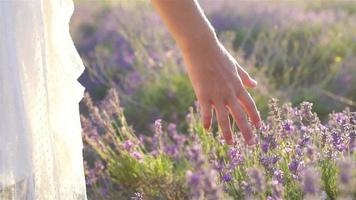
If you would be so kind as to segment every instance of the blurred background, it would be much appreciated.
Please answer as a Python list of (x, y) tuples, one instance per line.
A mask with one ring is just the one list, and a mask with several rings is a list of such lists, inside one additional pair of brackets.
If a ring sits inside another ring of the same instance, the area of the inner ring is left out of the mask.
[[(258, 80), (259, 86), (251, 92), (264, 117), (266, 113), (268, 99), (273, 97), (296, 104), (306, 100), (314, 103), (314, 108), (321, 118), (327, 117), (327, 113), (340, 110), (346, 106), (355, 109), (356, 89), (356, 1), (328, 0), (319, 1), (295, 0), (291, 1), (273, 0), (246, 1), (230, 0), (199, 0), (201, 4), (216, 30), (220, 39), (237, 59), (240, 64)], [(76, 8), (71, 23), (71, 32), (76, 46), (86, 66), (86, 71), (79, 80), (96, 100), (101, 99), (109, 88), (115, 87), (119, 91), (128, 121), (140, 132), (144, 132), (158, 117), (168, 121), (179, 122), (186, 114), (189, 106), (193, 105), (195, 97), (184, 67), (180, 51), (150, 4), (148, 0), (116, 0), (106, 1), (76, 0)]]
[[(237, 0), (200, 0), (202, 7), (215, 28), (222, 43), (228, 48), (238, 61), (259, 83), (257, 89), (250, 91), (256, 102), (264, 118), (267, 113), (267, 103), (270, 98), (277, 98), (284, 102), (290, 102), (295, 105), (303, 101), (310, 101), (321, 119), (326, 119), (329, 113), (349, 107), (353, 111), (356, 107), (356, 1), (332, 0), (315, 1), (301, 0), (282, 1), (278, 0), (241, 1)], [(129, 124), (133, 126), (137, 134), (150, 134), (154, 120), (160, 118), (176, 124), (181, 130), (189, 107), (194, 105), (195, 97), (187, 75), (180, 52), (148, 0), (113, 0), (109, 1), (75, 0), (76, 7), (71, 23), (71, 33), (76, 46), (86, 66), (85, 72), (79, 79), (96, 102), (101, 100), (110, 88), (116, 88), (119, 92), (120, 99)], [(81, 110), (83, 114), (87, 112), (82, 105)]]

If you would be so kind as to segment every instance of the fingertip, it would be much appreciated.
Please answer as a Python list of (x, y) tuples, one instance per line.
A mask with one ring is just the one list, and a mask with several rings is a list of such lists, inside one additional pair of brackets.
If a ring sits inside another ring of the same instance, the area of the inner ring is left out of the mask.
[(250, 146), (252, 146), (256, 144), (257, 144), (257, 138), (254, 136), (252, 136), (246, 143)]
[(233, 140), (226, 140), (226, 144), (231, 145), (235, 144), (234, 143)]
[(259, 84), (258, 83), (255, 79), (251, 78), (250, 77), (251, 82), (255, 85)]
[(260, 120), (256, 123), (255, 127), (258, 129), (260, 129), (262, 125), (262, 121)]
[(204, 125), (203, 126), (206, 131), (208, 131), (210, 129), (211, 125), (211, 123), (209, 122), (204, 122)]
[(232, 144), (234, 143), (232, 135), (230, 131), (226, 132), (223, 134), (226, 144), (230, 145), (234, 145)]
[(231, 138), (225, 139), (226, 143), (226, 144), (231, 145), (235, 144), (234, 143), (232, 136)]
[(250, 81), (250, 86), (254, 88), (255, 87), (258, 85), (258, 82), (255, 80), (251, 78)]
[(257, 85), (258, 84), (257, 81), (256, 81), (251, 78), (247, 79), (249, 80), (243, 81), (243, 82), (246, 87), (251, 88), (255, 88)]

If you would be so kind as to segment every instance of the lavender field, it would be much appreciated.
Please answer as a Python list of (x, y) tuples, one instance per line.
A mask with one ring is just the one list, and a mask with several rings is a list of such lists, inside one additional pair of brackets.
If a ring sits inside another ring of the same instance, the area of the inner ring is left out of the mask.
[(77, 48), (86, 66), (86, 70), (79, 80), (88, 89), (81, 106), (87, 187), (89, 199), (213, 199), (351, 199), (356, 199), (356, 12), (356, 1), (331, 0), (317, 1), (297, 0), (293, 1), (271, 0), (260, 1), (220, 0), (199, 0), (216, 30), (221, 41), (245, 68), (259, 83), (256, 89), (250, 91), (262, 115), (264, 122), (261, 128), (254, 131), (259, 141), (252, 147), (246, 147), (235, 124), (234, 128), (236, 143), (232, 146), (226, 145), (216, 124), (210, 131), (205, 131), (200, 120), (199, 109), (178, 48), (148, 1), (141, 0), (95, 1), (76, 0), (76, 9), (71, 22), (71, 32)]

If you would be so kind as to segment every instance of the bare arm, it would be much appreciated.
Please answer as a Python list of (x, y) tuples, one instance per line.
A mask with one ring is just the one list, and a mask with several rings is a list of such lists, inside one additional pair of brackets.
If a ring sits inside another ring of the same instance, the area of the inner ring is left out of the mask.
[(217, 119), (225, 139), (228, 144), (232, 144), (233, 141), (229, 119), (230, 112), (242, 133), (247, 144), (254, 144), (254, 136), (247, 120), (246, 113), (255, 126), (259, 126), (260, 120), (260, 116), (254, 101), (244, 86), (251, 87), (255, 87), (257, 84), (220, 43), (217, 38), (213, 28), (204, 14), (196, 0), (150, 0), (173, 36), (182, 51), (187, 70), (199, 103), (201, 107), (201, 111), (204, 126), (207, 130), (211, 127), (212, 111), (213, 107), (217, 115)]

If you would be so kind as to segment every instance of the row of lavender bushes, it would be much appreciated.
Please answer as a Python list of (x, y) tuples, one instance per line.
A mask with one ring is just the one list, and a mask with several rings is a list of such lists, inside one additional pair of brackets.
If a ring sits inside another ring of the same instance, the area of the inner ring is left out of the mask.
[(267, 118), (260, 129), (254, 131), (258, 138), (255, 146), (249, 147), (244, 144), (239, 132), (235, 129), (235, 144), (231, 146), (225, 145), (219, 130), (205, 131), (200, 123), (199, 106), (191, 107), (186, 119), (189, 128), (185, 134), (178, 132), (176, 125), (159, 119), (154, 123), (154, 132), (153, 136), (136, 135), (131, 126), (127, 122), (116, 91), (112, 89), (103, 101), (95, 105), (88, 93), (84, 100), (91, 115), (82, 116), (83, 134), (86, 145), (87, 151), (94, 150), (96, 158), (94, 162), (85, 162), (86, 169), (87, 183), (90, 187), (88, 191), (92, 199), (184, 199), (198, 200), (205, 199), (211, 200), (224, 199), (266, 199), (270, 200), (289, 199), (356, 199), (356, 113), (346, 109), (342, 112), (330, 114), (326, 123), (321, 123), (316, 114), (312, 110), (312, 103), (304, 102), (295, 108), (288, 104), (279, 105), (278, 100), (272, 99), (269, 103), (269, 113)]
[[(246, 148), (241, 142), (232, 147), (224, 145), (215, 126), (208, 134), (202, 129), (195, 111), (188, 112), (188, 107), (194, 105), (194, 94), (186, 75), (180, 53), (174, 42), (147, 1), (78, 1), (71, 28), (73, 38), (87, 68), (81, 80), (91, 95), (91, 102), (88, 95), (82, 105), (87, 183), (89, 199), (229, 199), (295, 199), (306, 198), (355, 199), (355, 155), (354, 151), (355, 121), (354, 115), (356, 95), (356, 67), (355, 18), (356, 2), (327, 0), (322, 3), (303, 1), (241, 1), (229, 0), (215, 1), (205, 0), (200, 1), (218, 33), (219, 37), (243, 66), (260, 82), (258, 88), (251, 92), (265, 120), (264, 130), (255, 130), (260, 137), (260, 142), (256, 147)], [(274, 96), (285, 102), (291, 102), (297, 108), (286, 105), (278, 108), (275, 102), (267, 103)], [(317, 118), (315, 113), (310, 114), (310, 103), (298, 104), (305, 100), (314, 102), (313, 108), (323, 123)], [(101, 101), (111, 88), (115, 88), (119, 95), (112, 91), (106, 99)], [(152, 127), (155, 119), (164, 119)], [(333, 109), (340, 112), (329, 116)], [(345, 106), (350, 106), (349, 110), (342, 111)]]

